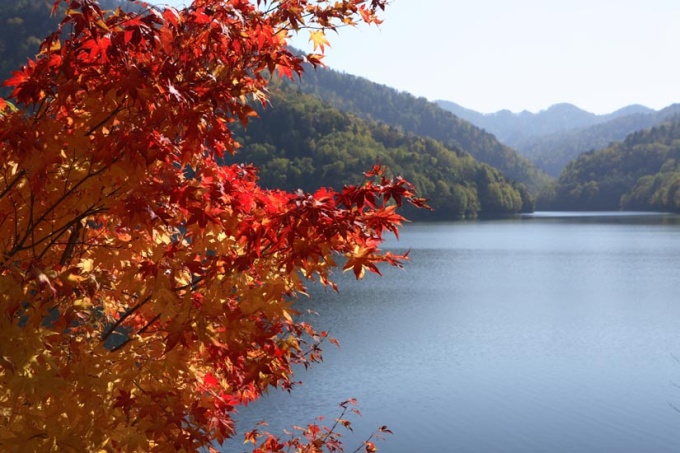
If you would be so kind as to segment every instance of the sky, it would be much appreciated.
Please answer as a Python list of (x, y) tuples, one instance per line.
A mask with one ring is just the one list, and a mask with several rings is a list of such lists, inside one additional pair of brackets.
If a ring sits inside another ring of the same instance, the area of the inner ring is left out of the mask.
[[(674, 0), (417, 0), (393, 0), (384, 13), (382, 25), (343, 29), (328, 36), (331, 43), (325, 62), (331, 68), (368, 79), (431, 100), (446, 100), (483, 113), (489, 113), (504, 109), (537, 112), (557, 103), (570, 103), (596, 114), (609, 113), (627, 105), (641, 104), (656, 110), (680, 101), (680, 0)], [(305, 31), (291, 42), (297, 47), (305, 46), (309, 33)], [(189, 0), (154, 0), (151, 2), (180, 6)]]

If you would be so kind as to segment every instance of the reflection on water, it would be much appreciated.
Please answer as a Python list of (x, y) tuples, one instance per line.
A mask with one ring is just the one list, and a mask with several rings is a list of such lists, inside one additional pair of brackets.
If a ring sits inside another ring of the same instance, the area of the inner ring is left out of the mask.
[(581, 212), (545, 211), (528, 214), (522, 214), (517, 217), (523, 220), (537, 220), (544, 221), (549, 220), (566, 223), (604, 223), (666, 225), (680, 225), (680, 216), (672, 213), (638, 212), (634, 211), (608, 212), (599, 211)]
[[(358, 397), (364, 417), (355, 421), (356, 435), (350, 438), (350, 446), (384, 423), (396, 433), (380, 446), (382, 452), (451, 451), (680, 452), (680, 414), (670, 406), (680, 406), (680, 365), (672, 356), (680, 356), (680, 226), (677, 216), (661, 214), (537, 214), (507, 220), (407, 225), (400, 241), (392, 240), (386, 245), (398, 251), (411, 249), (411, 260), (404, 270), (384, 269), (385, 276), (356, 283), (348, 273), (337, 276), (341, 294), (312, 287), (312, 300), (299, 301), (300, 309), (312, 308), (321, 314), (311, 321), (340, 339), (342, 349), (327, 347), (326, 362), (298, 375), (305, 383), (290, 395), (276, 392), (241, 413), (240, 428), (247, 429), (260, 418), (268, 419), (273, 430), (311, 422), (317, 415), (337, 416), (337, 403), (349, 397)], [(241, 442), (228, 445), (224, 451), (241, 451)]]

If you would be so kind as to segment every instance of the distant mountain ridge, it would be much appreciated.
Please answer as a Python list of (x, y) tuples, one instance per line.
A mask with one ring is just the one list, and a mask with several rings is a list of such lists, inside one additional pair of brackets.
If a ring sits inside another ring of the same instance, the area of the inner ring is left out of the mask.
[(502, 142), (510, 146), (552, 177), (559, 177), (566, 165), (583, 153), (606, 147), (613, 142), (622, 140), (629, 134), (658, 125), (680, 112), (680, 104), (674, 104), (658, 111), (639, 105), (629, 105), (609, 114), (597, 115), (583, 110), (571, 104), (557, 104), (537, 113), (524, 112), (515, 113), (505, 110), (490, 114), (482, 114), (448, 101), (437, 101), (439, 105), (455, 114), (492, 133)]
[(525, 111), (516, 114), (508, 110), (502, 110), (494, 113), (484, 114), (461, 106), (451, 101), (437, 100), (437, 104), (456, 115), (495, 135), (500, 141), (510, 146), (514, 146), (527, 138), (547, 135), (566, 130), (587, 127), (607, 122), (627, 115), (655, 113), (653, 109), (640, 105), (631, 105), (605, 115), (598, 115), (584, 110), (572, 104), (566, 103), (555, 104), (537, 113)]
[(613, 119), (587, 127), (562, 131), (539, 137), (534, 137), (519, 141), (515, 146), (516, 150), (529, 159), (551, 176), (558, 177), (567, 164), (577, 158), (580, 154), (609, 146), (612, 142), (621, 141), (629, 134), (656, 126), (666, 121), (680, 113), (680, 104), (674, 104), (659, 111), (652, 111), (648, 113), (635, 113), (619, 116)]

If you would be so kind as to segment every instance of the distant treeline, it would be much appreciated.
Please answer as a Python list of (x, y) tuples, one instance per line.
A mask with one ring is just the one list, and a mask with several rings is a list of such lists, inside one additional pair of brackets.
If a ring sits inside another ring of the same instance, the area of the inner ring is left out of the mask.
[(613, 142), (620, 141), (633, 132), (643, 130), (658, 125), (680, 113), (680, 105), (674, 104), (656, 112), (651, 110), (643, 113), (635, 113), (619, 116), (602, 123), (583, 128), (571, 129), (539, 137), (532, 137), (518, 142), (515, 147), (521, 154), (528, 158), (551, 176), (558, 177), (567, 164), (578, 157), (582, 153), (607, 147)]

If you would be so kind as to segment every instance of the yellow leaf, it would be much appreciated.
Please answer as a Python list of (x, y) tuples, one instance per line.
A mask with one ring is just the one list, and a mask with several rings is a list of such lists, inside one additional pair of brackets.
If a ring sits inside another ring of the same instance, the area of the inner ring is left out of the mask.
[(84, 297), (86, 298), (77, 299), (73, 302), (74, 306), (84, 308), (90, 308), (92, 305), (91, 299), (88, 297)]
[(11, 276), (7, 275), (0, 275), (0, 300), (9, 305), (9, 304), (13, 302), (17, 304), (23, 297), (23, 290), (22, 286), (15, 281)]
[(88, 273), (92, 271), (93, 269), (93, 259), (83, 259), (78, 265), (78, 267), (80, 267), (84, 273)]
[(326, 46), (330, 46), (330, 44), (326, 37), (324, 32), (321, 30), (314, 30), (310, 32), (310, 36), (309, 40), (313, 43), (314, 50), (320, 49), (323, 53)]
[(100, 19), (95, 22), (95, 23), (98, 27), (104, 30), (109, 32), (111, 31), (107, 24), (101, 19)]

